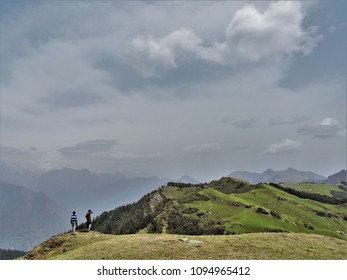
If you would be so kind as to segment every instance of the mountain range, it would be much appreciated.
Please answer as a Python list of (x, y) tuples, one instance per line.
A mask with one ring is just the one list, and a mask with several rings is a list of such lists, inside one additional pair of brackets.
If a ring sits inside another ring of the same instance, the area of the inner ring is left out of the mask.
[(91, 232), (86, 231), (84, 223), (79, 225), (77, 235), (61, 234), (53, 237), (42, 243), (23, 257), (25, 259), (88, 260), (111, 259), (152, 259), (156, 260), (175, 259), (346, 259), (346, 254), (347, 188), (345, 183), (335, 185), (322, 183), (280, 184), (272, 183), (268, 184), (262, 183), (254, 185), (240, 179), (225, 177), (208, 183), (198, 184), (171, 182), (147, 194), (136, 202), (104, 212), (93, 221)]
[[(1, 195), (1, 214), (0, 221), (2, 230), (0, 236), (0, 248), (9, 249), (26, 250), (50, 236), (70, 229), (69, 218), (72, 211), (76, 211), (80, 222), (84, 222), (84, 215), (88, 209), (93, 209), (93, 217), (115, 207), (136, 201), (147, 193), (171, 181), (197, 183), (195, 179), (186, 175), (177, 180), (155, 177), (128, 177), (120, 173), (95, 173), (86, 169), (78, 170), (66, 168), (52, 170), (44, 172), (37, 172), (6, 165), (2, 161), (0, 165)], [(46, 226), (37, 226), (37, 222), (30, 219), (26, 216), (18, 213), (26, 213), (31, 217), (35, 217), (46, 222)], [(12, 205), (17, 205), (12, 214), (4, 209), (12, 209)], [(40, 214), (34, 206), (43, 208)], [(53, 219), (52, 208), (55, 214), (59, 219)], [(36, 230), (42, 230), (42, 234), (38, 234)]]
[[(92, 209), (94, 217), (122, 205), (128, 205), (139, 199), (145, 195), (162, 186), (166, 186), (168, 182), (179, 184), (200, 185), (197, 180), (187, 175), (185, 175), (175, 181), (168, 178), (150, 177), (128, 177), (123, 174), (117, 173), (112, 174), (92, 172), (86, 169), (78, 170), (65, 168), (41, 172), (30, 171), (11, 167), (1, 163), (0, 173), (1, 187), (0, 191), (1, 197), (1, 212), (0, 221), (1, 225), (0, 248), (6, 249), (27, 250), (50, 235), (59, 233), (68, 230), (70, 226), (69, 219), (72, 211), (76, 211), (80, 223), (84, 221), (84, 215), (88, 209)], [(253, 184), (260, 182), (293, 182), (327, 180), (338, 180), (343, 172), (331, 176), (327, 179), (311, 172), (303, 172), (290, 168), (284, 171), (274, 171), (270, 169), (261, 174), (249, 172), (233, 172), (230, 176), (242, 178)]]
[(22, 186), (36, 192), (43, 192), (61, 208), (64, 216), (71, 214), (73, 210), (78, 212), (81, 215), (89, 209), (93, 209), (94, 214), (98, 214), (106, 210), (111, 209), (118, 205), (126, 204), (138, 199), (143, 195), (151, 191), (155, 188), (167, 183), (170, 179), (163, 179), (155, 176), (149, 177), (129, 177), (120, 173), (96, 173), (86, 169), (78, 170), (67, 168), (56, 169), (43, 172), (37, 172), (20, 169), (9, 166), (2, 163), (0, 175), (0, 179), (9, 183)]
[(292, 184), (303, 182), (314, 182), (318, 183), (326, 180), (326, 177), (319, 175), (309, 171), (300, 171), (291, 167), (281, 171), (277, 171), (270, 169), (268, 169), (262, 173), (251, 172), (245, 171), (235, 171), (228, 175), (228, 177), (232, 177), (237, 178), (248, 181), (253, 184), (262, 183), (260, 182), (267, 183), (282, 183), (280, 182), (289, 183), (294, 183)]
[(68, 223), (66, 223), (61, 215), (61, 211), (53, 201), (41, 192), (35, 192), (26, 188), (8, 183), (0, 180), (0, 220), (1, 224), (0, 229), (0, 248), (28, 250), (37, 245), (44, 240), (56, 233), (66, 231)]

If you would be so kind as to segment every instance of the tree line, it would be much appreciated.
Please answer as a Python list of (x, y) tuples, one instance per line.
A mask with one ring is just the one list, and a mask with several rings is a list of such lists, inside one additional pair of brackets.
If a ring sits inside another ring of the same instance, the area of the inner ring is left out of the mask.
[[(146, 195), (137, 202), (118, 207), (113, 210), (106, 212), (104, 212), (93, 220), (93, 229), (100, 232), (108, 234), (133, 234), (144, 228), (148, 225), (154, 222), (155, 217), (163, 208), (167, 199), (162, 196), (162, 200), (159, 204), (154, 207), (152, 201), (154, 192), (151, 193)], [(85, 228), (85, 224), (81, 224), (77, 229), (81, 229)]]
[(322, 203), (329, 204), (338, 205), (343, 204), (347, 202), (347, 198), (345, 194), (341, 196), (340, 192), (336, 192), (334, 197), (329, 196), (315, 193), (310, 193), (302, 191), (301, 191), (291, 188), (284, 187), (278, 184), (274, 183), (269, 183), (269, 185), (286, 192), (301, 198), (314, 200)]
[(27, 253), (23, 252), (25, 251), (13, 250), (0, 249), (0, 260), (13, 260), (23, 256)]

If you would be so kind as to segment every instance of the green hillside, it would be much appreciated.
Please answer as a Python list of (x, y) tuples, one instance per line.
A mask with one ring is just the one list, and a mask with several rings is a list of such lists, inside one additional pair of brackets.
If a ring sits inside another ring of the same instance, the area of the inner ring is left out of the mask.
[[(347, 211), (345, 195), (337, 194), (333, 191), (346, 193), (346, 189), (333, 185), (319, 185), (301, 184), (291, 185), (261, 184), (253, 185), (241, 180), (227, 177), (205, 184), (170, 183), (146, 195), (137, 202), (119, 207), (111, 211), (104, 212), (93, 221), (93, 232), (84, 232), (85, 225), (80, 225), (77, 236), (66, 234), (53, 237), (27, 254), (24, 259), (347, 259), (347, 243), (346, 239)], [(315, 192), (308, 191), (315, 186)]]
[[(124, 206), (103, 214), (96, 218), (94, 224), (95, 229), (103, 233), (128, 234), (140, 232), (203, 235), (230, 235), (259, 232), (286, 232), (318, 234), (346, 240), (347, 212), (346, 203), (336, 204), (323, 203), (317, 200), (324, 199), (328, 196), (312, 196), (313, 199), (298, 197), (274, 186), (263, 184), (253, 185), (241, 180), (226, 177), (208, 184), (200, 184), (196, 185), (177, 183), (171, 183), (143, 197), (139, 202)], [(299, 184), (295, 186), (299, 195), (306, 197), (305, 188), (309, 186)], [(331, 197), (333, 203), (338, 203), (342, 200)], [(333, 185), (325, 185), (330, 190), (337, 187)], [(321, 192), (322, 186), (319, 186)]]
[(323, 260), (346, 259), (346, 241), (318, 235), (306, 234), (278, 233), (256, 233), (231, 236), (219, 235), (191, 236), (182, 235), (160, 234), (108, 235), (95, 232), (78, 232), (76, 236), (68, 234), (59, 235), (51, 238), (27, 254), (23, 259), (48, 260), (165, 260), (201, 260), (205, 259), (218, 260), (229, 259), (248, 260), (271, 260), (276, 259), (283, 260), (318, 259)]

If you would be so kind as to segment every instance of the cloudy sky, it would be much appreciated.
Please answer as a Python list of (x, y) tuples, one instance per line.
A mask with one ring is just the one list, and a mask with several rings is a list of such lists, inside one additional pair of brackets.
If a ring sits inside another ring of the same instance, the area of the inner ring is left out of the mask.
[(244, 170), (261, 172), (268, 168), (278, 170), (292, 167), (328, 175), (346, 167), (346, 1), (267, 2), (223, 1), (1, 1), (1, 160), (10, 164), (18, 164), (32, 168), (48, 169), (61, 167), (88, 168), (93, 171), (122, 172), (134, 175), (148, 176), (152, 175), (175, 178), (188, 174), (202, 181), (217, 178), (236, 170)]

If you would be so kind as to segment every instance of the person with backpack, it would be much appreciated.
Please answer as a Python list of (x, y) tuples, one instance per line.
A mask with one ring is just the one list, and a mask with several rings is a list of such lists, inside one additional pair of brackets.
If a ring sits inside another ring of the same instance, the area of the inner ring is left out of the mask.
[(87, 230), (90, 231), (91, 225), (91, 214), (94, 213), (90, 210), (88, 210), (88, 213), (87, 211), (85, 218), (86, 216), (87, 224)]
[(71, 234), (75, 235), (76, 234), (77, 220), (77, 216), (75, 211), (73, 211), (71, 216), (70, 221), (72, 227)]

